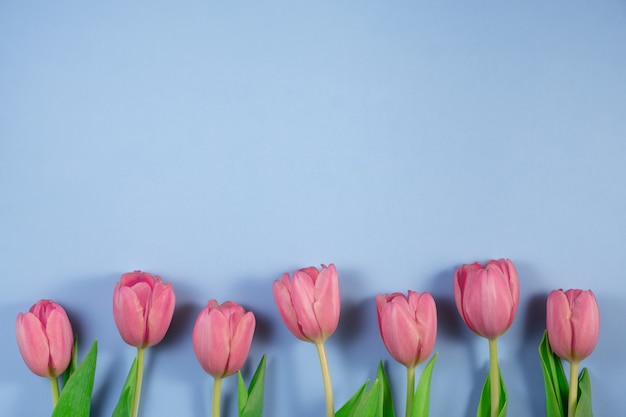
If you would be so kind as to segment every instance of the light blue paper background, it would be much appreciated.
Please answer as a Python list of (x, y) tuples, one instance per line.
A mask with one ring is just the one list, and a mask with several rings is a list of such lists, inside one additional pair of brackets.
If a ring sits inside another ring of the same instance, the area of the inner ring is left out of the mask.
[[(31, 374), (20, 358), (14, 338), (15, 316), (41, 298), (52, 298), (66, 307), (82, 343), (81, 358), (94, 337), (100, 344), (92, 417), (110, 416), (135, 351), (120, 340), (111, 315), (112, 289), (122, 273), (139, 268), (160, 275), (174, 285), (178, 300), (173, 325), (165, 341), (148, 353), (141, 416), (209, 416), (211, 381), (196, 362), (190, 342), (194, 318), (208, 299), (235, 300), (257, 313), (258, 327), (245, 373), (248, 378), (264, 352), (268, 358), (265, 416), (320, 417), (324, 410), (321, 378), (314, 347), (296, 340), (279, 320), (270, 286), (284, 272), (310, 265), (334, 262), (341, 276), (342, 308), (340, 327), (326, 343), (338, 407), (368, 378), (373, 378), (379, 357), (386, 361), (398, 400), (398, 414), (403, 414), (404, 369), (390, 359), (378, 335), (374, 302), (376, 293), (412, 290), (432, 292), (439, 307), (438, 359), (432, 382), (431, 416), (473, 416), (487, 368), (487, 343), (467, 330), (456, 312), (452, 292), (452, 273), (460, 264), (508, 256), (518, 265), (522, 297), (516, 321), (500, 342), (501, 367), (509, 393), (509, 417), (544, 415), (543, 383), (537, 349), (543, 330), (546, 294), (554, 288), (593, 288), (601, 309), (601, 332), (596, 350), (582, 365), (589, 367), (596, 416), (624, 416), (626, 285), (622, 276), (626, 241), (626, 2), (584, 2), (318, 2), (90, 2), (0, 1), (0, 264), (2, 268), (0, 410), (4, 416), (45, 416), (51, 411), (48, 382)], [(236, 416), (234, 377), (224, 383), (225, 416)]]

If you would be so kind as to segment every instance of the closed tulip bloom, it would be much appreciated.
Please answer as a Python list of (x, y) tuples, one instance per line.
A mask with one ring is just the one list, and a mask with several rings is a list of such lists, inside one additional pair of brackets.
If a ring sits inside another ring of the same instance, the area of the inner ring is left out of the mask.
[(376, 301), (379, 329), (385, 346), (395, 360), (407, 367), (414, 367), (421, 363), (429, 357), (435, 344), (437, 329), (437, 317), (435, 301), (429, 293), (425, 292), (421, 294), (409, 290), (408, 297), (401, 293), (394, 293), (390, 295), (377, 295)]
[(55, 378), (64, 372), (70, 363), (73, 347), (73, 333), (69, 319), (64, 309), (59, 305), (50, 300), (40, 300), (26, 313), (19, 313), (16, 322), (16, 336), (19, 350), (26, 364), (31, 371), (40, 377)]
[(328, 267), (323, 265), (320, 271), (314, 267), (303, 268), (295, 272), (291, 280), (288, 273), (283, 274), (282, 280), (276, 280), (273, 285), (273, 294), (281, 317), (288, 328), (297, 338), (314, 343), (323, 343), (337, 328), (340, 310), (340, 297), (337, 272), (335, 267), (332, 263)]
[(159, 343), (164, 337), (170, 325), (175, 305), (175, 294), (170, 283), (164, 284), (159, 276), (153, 276), (147, 273), (139, 271), (123, 274), (114, 291), (113, 306), (114, 320), (123, 340), (130, 345), (140, 348), (152, 346)]
[(192, 342), (195, 354), (203, 369), (215, 378), (227, 377), (239, 371), (244, 364), (248, 356), (255, 328), (255, 317), (252, 312), (247, 312), (238, 304), (229, 301), (219, 305), (216, 300), (210, 300), (198, 316), (192, 334)]
[(591, 290), (585, 291), (577, 289), (571, 289), (566, 291), (556, 290), (550, 293), (547, 300), (546, 324), (549, 342), (552, 349), (558, 356), (570, 362), (579, 362), (591, 354), (595, 347), (599, 336), (599, 311), (596, 299)]
[(508, 330), (514, 320), (518, 305), (520, 293), (518, 275), (513, 263), (507, 259), (489, 260), (484, 267), (479, 263), (467, 264), (457, 269), (454, 276), (454, 295), (457, 308), (466, 325), (477, 334), (490, 340), (498, 337)]

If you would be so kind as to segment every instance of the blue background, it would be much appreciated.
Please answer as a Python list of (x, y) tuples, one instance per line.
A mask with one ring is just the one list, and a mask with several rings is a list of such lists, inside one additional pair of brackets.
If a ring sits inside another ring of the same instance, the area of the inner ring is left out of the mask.
[[(15, 317), (41, 298), (52, 298), (66, 307), (81, 342), (80, 357), (95, 337), (100, 343), (92, 416), (110, 416), (135, 352), (120, 339), (112, 318), (112, 289), (122, 273), (141, 268), (173, 283), (178, 300), (171, 330), (163, 343), (148, 352), (141, 416), (206, 416), (210, 410), (211, 377), (203, 373), (192, 352), (191, 331), (196, 315), (209, 299), (238, 301), (257, 314), (258, 326), (245, 374), (248, 378), (264, 352), (268, 358), (265, 416), (323, 416), (322, 383), (314, 346), (296, 340), (281, 322), (270, 292), (273, 280), (300, 267), (333, 262), (339, 270), (342, 299), (340, 326), (326, 344), (338, 407), (368, 378), (374, 378), (378, 358), (386, 360), (398, 401), (397, 413), (403, 415), (404, 369), (390, 358), (378, 335), (374, 299), (377, 293), (412, 290), (432, 292), (439, 308), (438, 358), (432, 383), (432, 416), (473, 416), (487, 370), (488, 342), (472, 334), (458, 317), (452, 295), (452, 272), (461, 264), (507, 256), (517, 264), (521, 282), (521, 299), (516, 321), (500, 341), (501, 368), (509, 393), (509, 416), (544, 415), (543, 382), (537, 349), (545, 324), (545, 295), (555, 288), (592, 288), (602, 311), (598, 347), (582, 365), (589, 367), (596, 416), (624, 415), (626, 285), (622, 276), (626, 238), (626, 5), (625, 1), (426, 2), (336, 1), (295, 4), (281, 1), (203, 2), (45, 2), (1, 0), (0, 11), (0, 263), (2, 269), (0, 410), (7, 416), (49, 415), (51, 409), (48, 382), (31, 374), (21, 360), (14, 338)], [(225, 416), (236, 416), (235, 377), (224, 385)]]

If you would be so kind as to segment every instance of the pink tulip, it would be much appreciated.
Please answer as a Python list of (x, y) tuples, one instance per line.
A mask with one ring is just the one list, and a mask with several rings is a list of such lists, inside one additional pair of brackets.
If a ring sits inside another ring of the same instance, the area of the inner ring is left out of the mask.
[(454, 273), (454, 292), (455, 300), (459, 313), (469, 328), (478, 335), (490, 339), (496, 338), (503, 334), (511, 325), (514, 319), (518, 305), (520, 293), (518, 275), (513, 263), (509, 259), (489, 260), (484, 267), (479, 263), (463, 265)]
[(340, 309), (340, 298), (337, 271), (332, 263), (327, 267), (323, 265), (320, 271), (313, 267), (304, 268), (294, 272), (293, 279), (289, 281), (289, 274), (285, 273), (280, 281), (276, 280), (273, 285), (273, 294), (281, 317), (290, 331), (299, 339), (315, 343), (323, 343), (336, 329), (338, 324)]
[(19, 313), (16, 322), (16, 334), (19, 350), (28, 368), (39, 377), (56, 378), (66, 370), (70, 362), (73, 348), (73, 333), (69, 319), (64, 309), (59, 305), (50, 300), (40, 300), (26, 313)]
[(547, 301), (547, 313), (546, 324), (549, 342), (552, 349), (558, 356), (570, 362), (579, 362), (591, 354), (595, 347), (599, 334), (599, 311), (596, 299), (592, 291), (585, 291), (577, 289), (570, 289), (565, 292), (558, 290), (552, 291), (549, 295)]
[(216, 300), (210, 300), (204, 309), (200, 312), (195, 323), (192, 336), (192, 342), (195, 354), (203, 369), (215, 378), (227, 377), (239, 371), (244, 364), (248, 356), (255, 328), (255, 318), (252, 312), (245, 312), (244, 308), (237, 304), (229, 301), (219, 305)]
[(164, 337), (169, 327), (173, 315), (175, 304), (175, 294), (170, 283), (164, 284), (159, 276), (154, 277), (147, 273), (139, 271), (123, 274), (120, 280), (115, 287), (113, 301), (114, 320), (123, 340), (130, 345), (140, 348), (152, 346), (159, 343)]
[(393, 358), (405, 366), (411, 368), (421, 363), (429, 357), (435, 344), (437, 329), (437, 315), (435, 302), (432, 296), (426, 292), (420, 294), (409, 290), (408, 297), (401, 293), (394, 293), (390, 295), (377, 295), (376, 301), (379, 329), (384, 343)]

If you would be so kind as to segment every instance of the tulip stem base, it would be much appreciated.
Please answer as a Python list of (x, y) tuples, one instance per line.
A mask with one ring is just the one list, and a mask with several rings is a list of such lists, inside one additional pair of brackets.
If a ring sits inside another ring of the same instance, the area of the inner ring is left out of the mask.
[(406, 404), (406, 411), (405, 413), (406, 417), (410, 417), (412, 409), (413, 403), (413, 399), (415, 395), (415, 367), (413, 366), (411, 367), (407, 367), (407, 381)]
[(213, 393), (212, 400), (212, 417), (220, 417), (221, 409), (221, 393), (223, 377), (214, 377)]
[(132, 417), (137, 417), (138, 413), (141, 393), (143, 377), (144, 367), (145, 352), (146, 348), (137, 347), (137, 372), (135, 390), (133, 401)]
[(579, 361), (571, 361), (570, 364), (570, 381), (569, 385), (568, 408), (568, 417), (574, 417), (576, 412), (576, 408), (578, 396), (578, 381)]
[(489, 339), (490, 373), (490, 394), (491, 404), (490, 413), (491, 417), (497, 417), (499, 409), (500, 399), (500, 390), (499, 369), (497, 347), (498, 338), (493, 339)]
[(56, 405), (58, 401), (60, 393), (59, 389), (58, 378), (56, 377), (51, 377), (50, 379), (49, 377), (51, 390), (53, 408), (57, 406)]
[(320, 342), (315, 344), (318, 354), (320, 362), (322, 373), (323, 378), (325, 395), (326, 405), (326, 417), (334, 417), (334, 404), (332, 386), (329, 368), (325, 350), (324, 343)]

